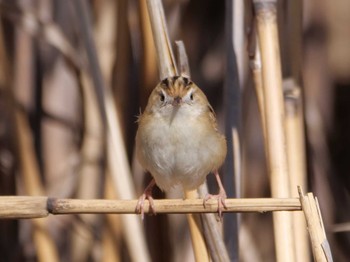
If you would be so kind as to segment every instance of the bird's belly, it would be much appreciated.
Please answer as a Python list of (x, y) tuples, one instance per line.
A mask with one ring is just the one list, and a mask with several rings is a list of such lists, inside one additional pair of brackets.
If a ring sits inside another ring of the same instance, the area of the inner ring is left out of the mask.
[(218, 137), (207, 132), (199, 125), (186, 125), (183, 123), (161, 124), (158, 122), (156, 127), (148, 138), (146, 147), (149, 149), (144, 154), (145, 166), (151, 173), (155, 179), (158, 186), (164, 190), (167, 190), (174, 186), (179, 185), (186, 189), (194, 189), (204, 182), (206, 175), (213, 170), (216, 164), (213, 156), (218, 155), (220, 141), (218, 141)]

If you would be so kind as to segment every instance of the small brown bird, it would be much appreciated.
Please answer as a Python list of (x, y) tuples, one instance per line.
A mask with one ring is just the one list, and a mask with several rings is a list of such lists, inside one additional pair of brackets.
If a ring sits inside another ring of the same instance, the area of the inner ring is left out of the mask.
[(218, 202), (218, 210), (220, 217), (222, 210), (225, 205), (226, 193), (223, 187), (217, 170), (224, 162), (227, 151), (226, 138), (218, 131), (215, 114), (205, 95), (200, 88), (187, 78), (182, 76), (173, 76), (165, 79), (158, 84), (150, 95), (147, 106), (144, 112), (139, 118), (139, 125), (136, 137), (136, 154), (143, 168), (150, 172), (154, 179), (149, 184), (137, 204), (136, 211), (143, 215), (143, 207), (145, 199), (149, 199), (151, 209), (155, 212), (151, 190), (156, 183), (162, 190), (167, 191), (173, 187), (180, 186), (185, 190), (193, 190), (200, 186), (211, 171), (215, 174), (219, 187), (219, 195), (207, 195), (204, 199), (204, 204), (210, 198), (216, 198)]

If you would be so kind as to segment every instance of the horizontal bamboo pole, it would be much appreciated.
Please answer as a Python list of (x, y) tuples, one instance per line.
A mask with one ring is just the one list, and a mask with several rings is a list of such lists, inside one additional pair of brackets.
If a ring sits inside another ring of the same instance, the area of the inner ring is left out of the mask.
[(47, 209), (47, 197), (33, 196), (34, 197), (28, 196), (5, 196), (0, 198), (0, 218), (40, 218), (49, 216), (49, 211)]
[[(76, 199), (60, 199), (42, 196), (43, 197), (17, 196), (2, 196), (0, 199), (0, 218), (10, 218), (14, 219), (31, 218), (39, 218), (48, 216), (50, 213), (55, 215), (64, 214), (136, 214), (135, 211), (137, 200), (115, 200), (93, 199), (88, 200)], [(226, 199), (225, 201), (227, 208), (222, 212), (260, 212), (283, 211), (301, 211), (301, 206), (299, 198), (289, 198), (281, 199), (273, 198), (245, 199), (242, 198), (238, 199)], [(154, 200), (156, 213), (167, 213), (171, 214), (180, 213), (217, 213), (217, 200), (208, 200), (205, 208), (204, 208), (202, 199), (166, 199), (162, 200)], [(149, 212), (149, 205), (147, 200), (144, 207), (145, 214)]]

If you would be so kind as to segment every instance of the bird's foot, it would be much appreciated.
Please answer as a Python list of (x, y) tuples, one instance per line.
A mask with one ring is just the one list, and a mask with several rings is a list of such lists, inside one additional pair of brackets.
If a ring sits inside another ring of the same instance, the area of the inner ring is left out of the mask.
[(142, 221), (144, 218), (144, 208), (145, 200), (147, 199), (149, 202), (149, 209), (152, 214), (156, 214), (155, 209), (154, 203), (152, 195), (152, 190), (155, 184), (155, 180), (153, 178), (152, 180), (138, 200), (135, 210), (136, 213), (141, 214)]
[(143, 193), (140, 197), (137, 203), (135, 211), (137, 212), (135, 213), (141, 214), (142, 221), (144, 218), (144, 206), (146, 198), (148, 200), (150, 205), (149, 207), (152, 214), (156, 214), (154, 204), (153, 198), (151, 194), (149, 194)]
[(217, 209), (220, 221), (222, 218), (222, 213), (224, 208), (227, 209), (227, 207), (225, 203), (225, 199), (227, 198), (226, 192), (224, 190), (220, 190), (218, 194), (217, 195), (207, 194), (204, 199), (203, 202), (204, 207), (206, 207), (206, 202), (210, 199), (216, 199), (218, 203), (218, 209)]

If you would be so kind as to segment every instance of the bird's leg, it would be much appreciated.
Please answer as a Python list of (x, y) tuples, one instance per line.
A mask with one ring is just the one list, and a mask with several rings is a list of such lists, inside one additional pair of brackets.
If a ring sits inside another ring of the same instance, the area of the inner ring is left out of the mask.
[(206, 202), (210, 199), (217, 199), (218, 203), (218, 211), (220, 220), (222, 218), (222, 214), (223, 208), (227, 208), (225, 202), (225, 200), (227, 197), (226, 193), (220, 178), (218, 171), (216, 170), (214, 173), (216, 179), (219, 187), (219, 192), (217, 195), (207, 194), (205, 197), (203, 203), (205, 208), (206, 206)]
[(141, 218), (144, 219), (144, 203), (146, 199), (149, 201), (150, 207), (149, 207), (151, 212), (154, 214), (155, 214), (155, 210), (154, 203), (152, 195), (152, 190), (155, 185), (155, 181), (153, 178), (144, 191), (144, 192), (140, 197), (137, 203), (135, 211), (140, 214), (141, 214)]

